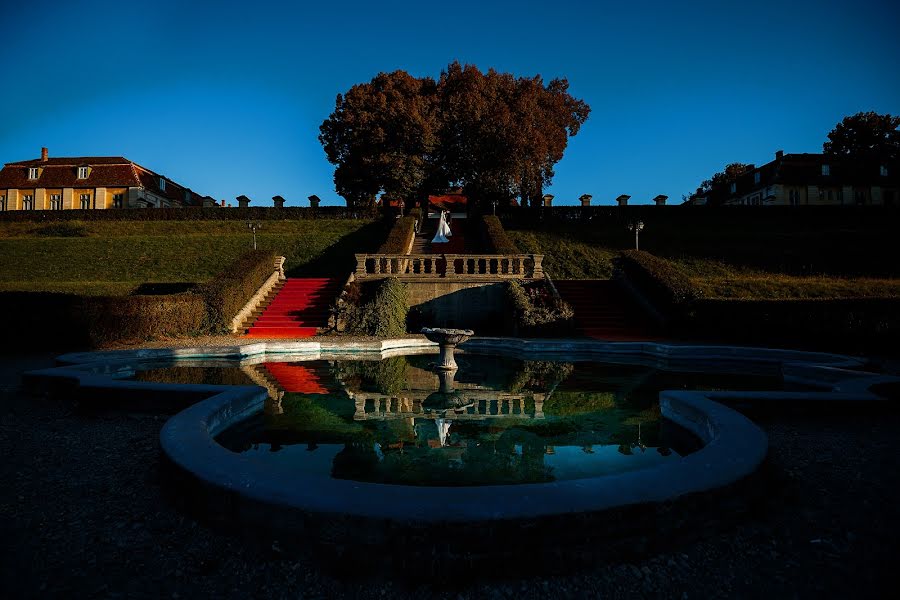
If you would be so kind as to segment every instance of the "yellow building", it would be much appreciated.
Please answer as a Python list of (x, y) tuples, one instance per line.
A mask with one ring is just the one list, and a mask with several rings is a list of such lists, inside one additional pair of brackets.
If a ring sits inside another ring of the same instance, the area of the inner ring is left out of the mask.
[(187, 207), (216, 206), (215, 200), (208, 196), (203, 197), (165, 177), (122, 157), (89, 157), (49, 158), (47, 148), (42, 148), (41, 158), (5, 164), (0, 173), (0, 211), (25, 210), (48, 210)]

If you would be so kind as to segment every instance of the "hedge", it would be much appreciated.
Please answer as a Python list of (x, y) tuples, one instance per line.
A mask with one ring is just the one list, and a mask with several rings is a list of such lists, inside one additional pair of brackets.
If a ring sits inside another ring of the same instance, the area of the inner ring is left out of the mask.
[(370, 219), (376, 217), (376, 211), (368, 209), (351, 209), (341, 206), (313, 207), (288, 207), (280, 208), (258, 206), (243, 208), (201, 207), (185, 208), (123, 209), (89, 210), (44, 210), (24, 211), (20, 210), (0, 212), (0, 221), (21, 222), (54, 222), (78, 220), (83, 221), (188, 221), (194, 220), (209, 221), (289, 220), (334, 219)]
[(504, 255), (520, 253), (519, 249), (512, 241), (507, 234), (498, 217), (491, 215), (482, 217), (482, 233), (483, 243), (488, 253)]
[(357, 305), (348, 303), (344, 305), (342, 319), (346, 324), (346, 333), (387, 337), (400, 336), (406, 334), (406, 321), (409, 310), (408, 301), (408, 293), (405, 285), (396, 278), (386, 278), (377, 283), (371, 298), (368, 302)]
[(206, 306), (203, 298), (195, 294), (189, 294), (150, 296), (145, 295), (114, 297), (83, 297), (82, 302), (82, 315), (89, 342), (94, 346), (125, 341), (141, 341), (149, 339), (195, 335), (203, 331), (206, 320)]
[(701, 295), (688, 276), (673, 263), (646, 252), (635, 250), (625, 250), (613, 259), (615, 275), (624, 278), (658, 310), (667, 318), (677, 320), (688, 315)]
[(528, 336), (561, 336), (572, 332), (574, 324), (574, 312), (570, 305), (554, 294), (546, 281), (536, 281), (524, 284), (516, 280), (509, 280), (506, 288), (508, 300), (511, 308), (509, 312), (513, 319), (511, 326), (513, 335)]
[(240, 257), (221, 273), (211, 280), (197, 287), (197, 293), (202, 296), (206, 305), (206, 329), (212, 333), (229, 332), (232, 318), (238, 313), (274, 271), (275, 252), (271, 250), (254, 250), (246, 253)]
[(378, 253), (383, 254), (406, 254), (412, 239), (415, 234), (414, 228), (416, 219), (411, 216), (404, 216), (396, 220), (388, 235), (386, 240), (379, 249)]

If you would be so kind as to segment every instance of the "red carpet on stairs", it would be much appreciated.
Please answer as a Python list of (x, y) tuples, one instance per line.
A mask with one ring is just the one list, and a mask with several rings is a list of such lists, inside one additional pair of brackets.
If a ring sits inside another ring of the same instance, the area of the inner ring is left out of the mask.
[(294, 363), (265, 363), (265, 367), (271, 375), (285, 392), (311, 394), (329, 394), (328, 390), (322, 383), (318, 374), (306, 366)]
[(580, 333), (593, 338), (614, 341), (638, 341), (656, 339), (651, 330), (650, 322), (635, 309), (630, 301), (612, 280), (557, 280), (553, 282), (562, 298), (570, 304), (574, 310), (576, 326)]
[(315, 336), (318, 328), (326, 326), (329, 308), (340, 291), (340, 281), (336, 279), (322, 278), (288, 278), (271, 302), (247, 330), (246, 337), (269, 338), (299, 338)]

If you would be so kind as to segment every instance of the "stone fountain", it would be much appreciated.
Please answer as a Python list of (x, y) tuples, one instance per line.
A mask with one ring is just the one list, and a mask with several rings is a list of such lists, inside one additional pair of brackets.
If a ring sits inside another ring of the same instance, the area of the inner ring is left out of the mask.
[(420, 331), (431, 341), (439, 344), (440, 350), (439, 363), (434, 366), (435, 370), (444, 371), (454, 371), (458, 369), (457, 365), (454, 358), (454, 351), (456, 346), (464, 342), (475, 334), (472, 330), (436, 328), (424, 328)]

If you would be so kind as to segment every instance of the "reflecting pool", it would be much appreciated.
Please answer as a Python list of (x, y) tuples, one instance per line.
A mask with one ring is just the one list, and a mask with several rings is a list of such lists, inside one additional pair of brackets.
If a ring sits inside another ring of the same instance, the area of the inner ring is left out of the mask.
[(699, 441), (685, 430), (660, 416), (658, 393), (664, 389), (780, 390), (785, 386), (776, 367), (737, 375), (714, 369), (670, 371), (652, 364), (520, 360), (506, 357), (465, 353), (456, 355), (459, 371), (444, 374), (431, 369), (438, 355), (420, 354), (376, 360), (328, 360), (239, 364), (160, 366), (135, 373), (137, 380), (165, 382), (262, 385), (270, 392), (263, 411), (223, 432), (216, 441), (250, 460), (277, 464), (301, 475), (405, 485), (448, 486), (536, 483), (594, 477), (650, 467), (668, 461), (675, 461), (701, 447)]

